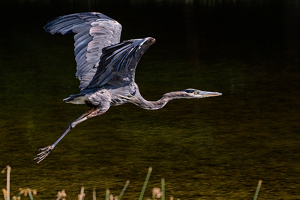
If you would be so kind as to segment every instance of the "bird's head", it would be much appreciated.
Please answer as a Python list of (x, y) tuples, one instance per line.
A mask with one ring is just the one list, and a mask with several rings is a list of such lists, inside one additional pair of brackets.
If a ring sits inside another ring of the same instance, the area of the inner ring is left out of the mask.
[(195, 89), (186, 89), (182, 91), (186, 97), (187, 98), (202, 98), (211, 97), (218, 96), (222, 95), (222, 93), (216, 92), (203, 91)]

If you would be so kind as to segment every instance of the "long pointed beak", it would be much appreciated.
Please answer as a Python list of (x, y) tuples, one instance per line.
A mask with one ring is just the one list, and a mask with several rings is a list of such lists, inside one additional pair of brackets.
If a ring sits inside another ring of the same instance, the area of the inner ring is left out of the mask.
[(210, 97), (218, 96), (222, 95), (222, 93), (216, 92), (202, 91), (200, 92), (201, 98)]

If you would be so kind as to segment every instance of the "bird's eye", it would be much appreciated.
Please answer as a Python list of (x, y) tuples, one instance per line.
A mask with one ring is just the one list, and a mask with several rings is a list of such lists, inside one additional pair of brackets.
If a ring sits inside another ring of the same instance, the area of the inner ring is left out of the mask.
[(200, 93), (197, 91), (193, 93), (196, 95)]

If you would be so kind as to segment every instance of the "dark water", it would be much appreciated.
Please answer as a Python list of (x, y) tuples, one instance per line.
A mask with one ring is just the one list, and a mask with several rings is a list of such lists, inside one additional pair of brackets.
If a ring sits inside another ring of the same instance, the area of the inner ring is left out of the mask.
[[(166, 179), (166, 195), (182, 199), (253, 199), (258, 180), (264, 180), (258, 199), (300, 199), (300, 115), (299, 24), (300, 2), (291, 0), (213, 1), (53, 1), (1, 1), (0, 64), (0, 167), (12, 166), (12, 194), (17, 194), (19, 187), (37, 189), (39, 194), (34, 199), (55, 199), (58, 190), (66, 189), (68, 199), (76, 199), (82, 185), (86, 187), (86, 199), (91, 199), (91, 189), (96, 186), (99, 198), (104, 199), (105, 188), (109, 188), (113, 194), (118, 194), (127, 180), (132, 181), (123, 199), (137, 199), (149, 166), (154, 167), (145, 196), (150, 197), (152, 187), (160, 187), (160, 178)], [(79, 92), (75, 71), (72, 36), (52, 36), (44, 32), (42, 28), (48, 20), (56, 16), (83, 11), (100, 11), (117, 20), (123, 25), (122, 40), (151, 36), (158, 40), (142, 58), (137, 69), (136, 80), (144, 97), (149, 100), (157, 100), (166, 92), (191, 88), (222, 92), (224, 96), (197, 100), (174, 100), (161, 110), (147, 111), (130, 104), (114, 107), (103, 115), (80, 124), (65, 137), (50, 155), (39, 166), (32, 163), (38, 148), (50, 145), (57, 139), (68, 124), (84, 112), (86, 106), (63, 104), (62, 99)], [(5, 175), (1, 173), (0, 186), (5, 189)]]

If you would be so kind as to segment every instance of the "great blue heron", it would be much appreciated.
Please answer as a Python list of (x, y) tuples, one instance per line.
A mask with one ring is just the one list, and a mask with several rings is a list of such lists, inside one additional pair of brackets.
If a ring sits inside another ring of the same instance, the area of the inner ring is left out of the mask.
[(148, 101), (143, 98), (139, 91), (138, 86), (135, 82), (135, 73), (136, 67), (141, 57), (152, 44), (155, 43), (155, 39), (151, 37), (147, 37), (143, 39), (131, 39), (120, 43), (121, 24), (109, 17), (100, 13), (94, 12), (86, 12), (67, 15), (58, 17), (52, 20), (45, 25), (45, 31), (54, 34), (62, 34), (75, 33), (74, 40), (75, 38), (75, 53), (77, 65), (77, 70), (76, 75), (80, 82), (81, 93), (65, 98), (64, 102), (76, 104), (87, 104), (89, 109), (74, 121), (70, 123), (58, 140), (53, 144), (47, 147), (38, 149), (40, 152), (34, 160), (38, 163), (42, 161), (54, 148), (67, 133), (78, 124), (88, 119), (105, 113), (111, 106), (115, 106), (130, 102), (144, 109), (153, 110), (159, 109), (165, 106), (169, 100), (184, 98), (202, 98), (222, 95), (222, 93), (202, 91), (194, 89), (188, 89), (164, 94), (162, 98), (157, 101)]

